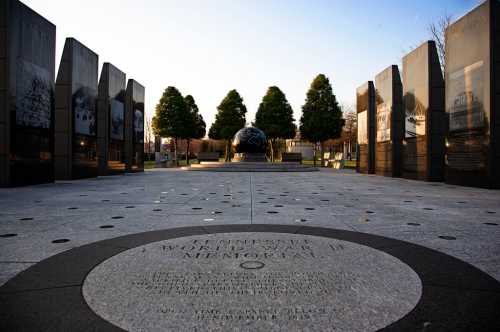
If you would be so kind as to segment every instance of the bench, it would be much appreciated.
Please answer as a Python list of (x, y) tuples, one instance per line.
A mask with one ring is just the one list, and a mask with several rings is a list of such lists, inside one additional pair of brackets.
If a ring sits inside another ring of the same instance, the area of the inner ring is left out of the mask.
[(219, 153), (217, 152), (199, 152), (197, 158), (200, 163), (203, 162), (218, 162), (219, 160)]
[(282, 162), (293, 162), (302, 163), (302, 154), (300, 153), (282, 153)]

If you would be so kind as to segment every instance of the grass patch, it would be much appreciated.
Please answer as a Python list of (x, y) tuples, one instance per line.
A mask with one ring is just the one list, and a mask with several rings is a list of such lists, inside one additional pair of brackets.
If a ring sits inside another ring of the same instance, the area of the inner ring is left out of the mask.
[(352, 169), (356, 168), (356, 161), (354, 160), (346, 160), (345, 163), (344, 167), (347, 168), (352, 168)]
[(150, 169), (154, 168), (155, 164), (155, 161), (144, 161), (144, 169)]

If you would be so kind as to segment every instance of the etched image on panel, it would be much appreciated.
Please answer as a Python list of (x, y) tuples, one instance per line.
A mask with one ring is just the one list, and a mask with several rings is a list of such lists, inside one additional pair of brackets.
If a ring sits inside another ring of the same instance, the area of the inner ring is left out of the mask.
[(377, 142), (381, 142), (390, 141), (391, 137), (391, 106), (384, 103), (378, 105), (377, 108), (376, 122), (377, 128), (377, 136), (376, 138)]
[(95, 136), (97, 128), (96, 126), (96, 122), (95, 101), (96, 91), (87, 87), (80, 87), (75, 92), (72, 97), (72, 101), (74, 113), (74, 123), (75, 133), (84, 135)]
[(426, 110), (424, 106), (416, 97), (414, 89), (410, 89), (404, 97), (405, 115), (405, 138), (410, 138), (415, 137), (418, 135), (426, 135), (425, 122)]
[(17, 69), (16, 98), (16, 125), (25, 126), (50, 129), (51, 111), (54, 96), (53, 85), (49, 71), (32, 63), (18, 59)]
[(450, 75), (449, 84), (449, 90), (451, 94), (452, 102), (449, 112), (449, 126), (450, 132), (463, 131), (474, 129), (487, 128), (485, 118), (483, 88), (484, 70), (483, 61), (480, 61), (455, 72)]
[(366, 110), (359, 113), (358, 114), (357, 131), (358, 143), (359, 145), (363, 145), (368, 144), (368, 134), (367, 121), (368, 111)]
[(117, 140), (124, 140), (124, 104), (116, 99), (111, 100), (110, 129), (110, 138)]
[(136, 109), (135, 111), (134, 109), (134, 119), (133, 124), (134, 122), (134, 128), (135, 142), (138, 143), (143, 143), (144, 141), (144, 116), (142, 111)]
[(96, 111), (97, 85), (97, 73), (98, 59), (96, 55), (85, 47), (80, 46), (73, 49), (74, 54), (73, 63), (73, 85), (72, 89), (73, 93), (72, 99), (74, 122), (74, 130), (76, 134), (81, 134), (91, 136), (97, 135), (96, 120), (97, 116)]

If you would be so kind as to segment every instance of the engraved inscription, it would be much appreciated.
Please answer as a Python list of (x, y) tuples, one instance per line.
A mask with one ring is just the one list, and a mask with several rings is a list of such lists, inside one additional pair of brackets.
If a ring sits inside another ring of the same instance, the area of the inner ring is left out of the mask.
[(373, 249), (345, 241), (291, 234), (232, 233), (203, 235), (161, 241), (126, 251), (102, 263), (89, 273), (82, 291), (89, 306), (105, 319), (126, 330), (154, 331), (161, 330), (186, 331), (268, 331), (273, 330), (376, 331), (401, 318), (413, 309), (421, 295), (421, 285), (415, 272), (395, 258)]
[(174, 315), (179, 318), (188, 319), (199, 321), (222, 321), (226, 322), (249, 321), (306, 321), (322, 319), (327, 321), (337, 311), (335, 308), (321, 307), (310, 305), (295, 307), (287, 307), (261, 308), (257, 307), (247, 308), (201, 308), (193, 310), (178, 310), (174, 308), (162, 305), (157, 312), (168, 315)]
[(167, 296), (263, 296), (272, 298), (294, 296), (319, 296), (330, 295), (343, 289), (346, 280), (352, 280), (353, 276), (346, 273), (305, 272), (299, 273), (276, 272), (256, 273), (247, 272), (209, 273), (179, 273), (163, 272), (154, 272), (149, 275), (141, 276), (132, 282), (133, 286), (137, 287), (143, 290)]
[(322, 259), (331, 254), (344, 249), (343, 244), (331, 244), (320, 246), (306, 239), (302, 240), (247, 239), (242, 240), (236, 239), (208, 240), (201, 240), (195, 239), (184, 243), (166, 244), (161, 247), (163, 253), (167, 258), (186, 259), (266, 259)]

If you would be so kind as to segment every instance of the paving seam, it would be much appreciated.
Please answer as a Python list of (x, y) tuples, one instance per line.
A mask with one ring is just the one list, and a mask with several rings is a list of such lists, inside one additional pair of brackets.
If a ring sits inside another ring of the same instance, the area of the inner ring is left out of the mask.
[(69, 285), (64, 285), (51, 287), (41, 288), (25, 289), (17, 291), (9, 292), (0, 292), (0, 296), (5, 295), (23, 294), (24, 293), (36, 292), (50, 290), (62, 289), (67, 288), (78, 287), (82, 288), (83, 284), (71, 284)]
[(251, 202), (250, 207), (251, 209), (250, 214), (251, 218), (250, 219), (252, 225), (253, 223), (253, 217), (254, 203), (253, 196), (254, 188), (252, 178), (253, 180), (253, 174), (250, 174), (249, 176), (250, 184), (249, 182), (250, 188), (250, 196)]

